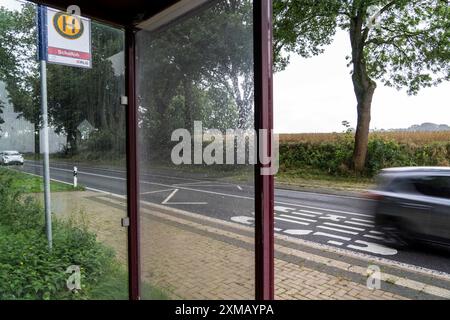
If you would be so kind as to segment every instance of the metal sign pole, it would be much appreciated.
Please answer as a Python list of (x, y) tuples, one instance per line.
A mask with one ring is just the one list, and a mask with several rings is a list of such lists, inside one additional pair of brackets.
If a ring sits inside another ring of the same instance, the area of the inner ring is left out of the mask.
[(45, 218), (47, 240), (49, 249), (51, 250), (53, 245), (52, 236), (51, 198), (50, 195), (50, 181), (49, 158), (49, 146), (48, 123), (47, 89), (47, 75), (46, 58), (47, 54), (46, 35), (46, 8), (42, 6), (38, 6), (38, 19), (39, 41), (39, 57), (40, 63), (41, 85), (41, 101), (42, 123), (42, 133), (43, 161), (44, 183)]

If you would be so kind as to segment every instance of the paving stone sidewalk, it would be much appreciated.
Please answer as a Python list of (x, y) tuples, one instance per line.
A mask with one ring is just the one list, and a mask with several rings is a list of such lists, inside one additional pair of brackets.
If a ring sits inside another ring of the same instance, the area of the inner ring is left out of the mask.
[[(141, 204), (141, 270), (143, 280), (164, 291), (173, 299), (254, 299), (254, 267), (253, 234), (250, 228), (156, 205)], [(276, 299), (360, 299), (368, 300), (377, 299), (450, 299), (450, 283), (448, 279), (393, 266), (382, 266), (384, 277), (379, 290), (367, 289), (367, 266), (374, 262), (367, 261), (311, 247), (286, 238), (277, 240), (275, 266), (276, 278), (275, 282)], [(95, 232), (99, 240), (116, 250), (118, 260), (126, 264), (127, 236), (126, 229), (121, 226), (121, 218), (126, 215), (125, 200), (112, 196), (94, 192), (52, 193), (53, 210), (57, 216), (63, 216), (70, 212), (77, 214), (84, 212), (91, 230)]]

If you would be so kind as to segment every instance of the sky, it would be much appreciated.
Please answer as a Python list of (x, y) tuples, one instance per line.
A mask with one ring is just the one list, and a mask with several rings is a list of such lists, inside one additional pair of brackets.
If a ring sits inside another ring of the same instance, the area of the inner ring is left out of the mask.
[[(346, 33), (341, 31), (336, 34), (334, 41), (322, 55), (307, 59), (297, 56), (292, 56), (290, 65), (285, 70), (274, 75), (274, 128), (277, 133), (330, 132), (340, 132), (344, 130), (341, 124), (343, 120), (349, 121), (352, 127), (356, 127), (356, 105), (350, 73), (352, 67), (347, 67), (345, 57), (350, 54), (350, 44)], [(436, 87), (422, 89), (417, 96), (408, 96), (405, 90), (398, 91), (392, 88), (385, 87), (379, 82), (373, 99), (371, 129), (407, 128), (412, 125), (427, 122), (450, 125), (450, 82), (445, 82)]]
[[(352, 127), (356, 127), (356, 101), (353, 90), (350, 73), (351, 68), (347, 67), (345, 58), (350, 52), (350, 45), (347, 33), (339, 31), (331, 45), (327, 47), (325, 52), (318, 56), (307, 59), (293, 55), (286, 70), (274, 74), (274, 129), (278, 133), (329, 132), (339, 132), (343, 131), (342, 121), (349, 121)], [(379, 83), (373, 99), (371, 129), (381, 129), (406, 128), (412, 125), (427, 122), (450, 125), (450, 82), (445, 82), (436, 87), (422, 89), (417, 96), (408, 96), (405, 90), (398, 91), (392, 88), (385, 87)], [(14, 0), (0, 0), (0, 4), (11, 9), (18, 9), (18, 2)]]

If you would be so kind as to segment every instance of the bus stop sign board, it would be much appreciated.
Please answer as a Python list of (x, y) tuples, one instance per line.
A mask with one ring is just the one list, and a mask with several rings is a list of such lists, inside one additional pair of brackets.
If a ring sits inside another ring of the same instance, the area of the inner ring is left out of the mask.
[(77, 15), (72, 15), (66, 12), (58, 11), (51, 8), (44, 8), (45, 12), (45, 26), (43, 26), (45, 47), (44, 47), (47, 63), (60, 64), (76, 67), (87, 68), (92, 68), (91, 30), (91, 20)]

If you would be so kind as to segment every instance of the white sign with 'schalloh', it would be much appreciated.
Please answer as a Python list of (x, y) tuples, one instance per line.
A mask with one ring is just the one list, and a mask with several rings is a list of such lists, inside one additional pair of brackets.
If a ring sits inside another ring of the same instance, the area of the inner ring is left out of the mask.
[(47, 8), (47, 59), (49, 63), (61, 64), (78, 67), (88, 68), (92, 68), (91, 30), (91, 20), (75, 14), (73, 15), (66, 12), (55, 10), (51, 8)]

